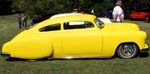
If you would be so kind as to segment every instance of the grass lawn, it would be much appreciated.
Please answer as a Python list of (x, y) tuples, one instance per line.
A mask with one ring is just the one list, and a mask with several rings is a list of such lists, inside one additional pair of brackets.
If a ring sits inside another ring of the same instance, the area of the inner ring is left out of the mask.
[[(150, 74), (150, 56), (146, 57), (139, 57), (131, 59), (122, 59), (118, 58), (104, 59), (87, 59), (69, 60), (50, 60), (32, 61), (10, 61), (6, 61), (5, 58), (0, 56), (0, 74)], [(17, 34), (23, 30), (18, 29), (17, 16), (18, 15), (10, 15), (8, 16), (0, 16), (0, 50), (4, 43), (10, 40)], [(138, 24), (141, 29), (147, 32), (149, 39), (150, 37), (150, 23), (145, 23), (142, 21), (131, 21), (127, 20), (126, 22), (130, 22)], [(148, 40), (147, 38), (147, 42), (149, 42)]]

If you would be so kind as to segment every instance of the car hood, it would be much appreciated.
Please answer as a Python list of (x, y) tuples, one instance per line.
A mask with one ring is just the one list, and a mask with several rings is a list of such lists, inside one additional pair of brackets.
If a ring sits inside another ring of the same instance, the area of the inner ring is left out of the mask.
[(107, 31), (139, 31), (140, 30), (138, 26), (136, 24), (130, 23), (108, 23), (104, 25), (104, 30)]

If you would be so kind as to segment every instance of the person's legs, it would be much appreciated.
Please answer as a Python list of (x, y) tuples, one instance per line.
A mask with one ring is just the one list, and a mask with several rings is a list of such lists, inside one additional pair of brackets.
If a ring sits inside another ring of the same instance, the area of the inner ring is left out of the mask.
[(26, 29), (27, 25), (27, 21), (24, 21), (24, 26)]
[(25, 27), (25, 23), (26, 22), (22, 21), (22, 26)]
[(23, 28), (22, 27), (22, 23), (20, 21), (19, 23), (19, 29)]

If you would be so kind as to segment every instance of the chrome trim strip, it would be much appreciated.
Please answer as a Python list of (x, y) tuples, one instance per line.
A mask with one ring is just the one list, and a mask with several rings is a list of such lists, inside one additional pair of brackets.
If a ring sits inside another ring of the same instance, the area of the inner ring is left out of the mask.
[(92, 59), (105, 58), (112, 58), (112, 56), (94, 56), (96, 57), (92, 56), (94, 57), (89, 56), (79, 57), (69, 56), (65, 56), (67, 57), (53, 57), (49, 59), (68, 59), (66, 60), (74, 59), (91, 59), (94, 58)]

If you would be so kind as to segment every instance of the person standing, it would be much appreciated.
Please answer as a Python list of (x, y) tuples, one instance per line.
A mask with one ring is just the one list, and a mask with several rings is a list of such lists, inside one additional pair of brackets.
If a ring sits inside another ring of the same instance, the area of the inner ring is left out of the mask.
[(121, 6), (122, 6), (122, 2), (123, 1), (119, 0), (116, 2), (116, 5), (113, 10), (112, 15), (114, 23), (115, 22), (123, 22), (124, 20), (124, 14), (123, 10)]
[(94, 7), (91, 11), (91, 14), (95, 14), (94, 9)]
[(22, 27), (22, 17), (20, 13), (18, 17), (19, 29), (23, 28)]
[(27, 18), (28, 20), (27, 16), (24, 16), (23, 21), (24, 26), (26, 29), (27, 25)]
[(32, 19), (31, 25), (33, 26), (34, 25), (37, 23), (38, 23), (38, 16), (36, 14)]

